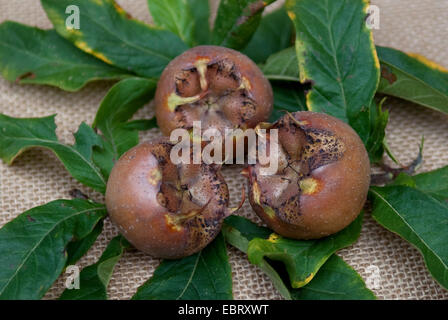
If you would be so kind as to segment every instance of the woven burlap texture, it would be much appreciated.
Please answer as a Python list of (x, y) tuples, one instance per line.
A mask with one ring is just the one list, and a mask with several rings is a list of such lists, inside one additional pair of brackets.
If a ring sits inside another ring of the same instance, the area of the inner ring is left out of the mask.
[[(356, 244), (338, 253), (365, 279), (368, 285), (380, 299), (448, 299), (448, 292), (434, 281), (425, 266), (424, 261), (416, 249), (396, 235), (382, 228), (367, 213), (361, 235)], [(81, 185), (71, 177), (50, 150), (34, 149), (24, 153), (10, 166), (0, 163), (0, 227), (25, 210), (61, 198), (70, 198), (68, 192), (74, 188), (78, 188), (97, 201), (104, 201), (102, 196)], [(377, 44), (395, 47), (405, 51), (420, 53), (448, 68), (448, 1), (436, 0), (375, 0), (373, 4), (380, 8), (380, 29), (373, 32)], [(56, 113), (57, 133), (61, 140), (73, 144), (73, 134), (82, 121), (91, 123), (99, 104), (112, 83), (99, 82), (90, 84), (79, 92), (70, 93), (46, 86), (18, 85), (0, 78), (0, 112), (14, 117), (41, 117)], [(421, 136), (425, 136), (424, 162), (418, 172), (432, 170), (448, 164), (448, 116), (401, 100), (389, 98), (385, 104), (392, 114), (387, 130), (389, 145), (403, 163), (408, 163), (416, 156)], [(126, 252), (116, 267), (108, 291), (110, 299), (129, 299), (140, 285), (150, 278), (159, 260), (132, 249)], [(232, 267), (234, 298), (239, 299), (282, 299), (268, 278), (248, 261), (244, 254), (229, 246), (228, 250)], [(11, 20), (43, 28), (52, 27), (38, 0), (0, 0), (0, 22)], [(106, 219), (104, 230), (93, 247), (78, 264), (81, 268), (95, 262), (111, 238), (117, 234), (117, 229)], [(145, 0), (118, 0), (120, 4), (136, 18), (147, 22), (151, 21)], [(239, 175), (240, 167), (224, 168), (224, 174), (229, 185), (233, 203), (237, 202), (244, 179)], [(65, 276), (63, 274), (46, 295), (47, 300), (57, 298), (64, 289)], [(246, 202), (239, 214), (261, 223)], [(149, 103), (137, 116), (148, 117), (153, 113), (152, 107)], [(141, 136), (142, 141), (161, 134), (154, 129)], [(211, 6), (216, 9), (216, 2)]]

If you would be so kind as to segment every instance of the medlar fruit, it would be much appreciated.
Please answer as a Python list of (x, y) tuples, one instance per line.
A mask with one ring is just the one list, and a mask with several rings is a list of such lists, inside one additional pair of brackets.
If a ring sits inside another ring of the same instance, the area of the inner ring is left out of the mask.
[(175, 165), (171, 160), (170, 155), (173, 144), (166, 137), (155, 141), (142, 143), (126, 152), (118, 161), (113, 168), (107, 184), (106, 197), (106, 205), (111, 219), (118, 227), (120, 231), (128, 241), (138, 249), (155, 257), (171, 259), (179, 258), (190, 255), (199, 251), (215, 238), (221, 229), (222, 220), (234, 210), (228, 208), (229, 200), (229, 191), (218, 166), (201, 164), (181, 164)]
[(246, 56), (234, 50), (217, 46), (199, 46), (188, 50), (171, 61), (163, 72), (157, 86), (155, 95), (156, 115), (158, 125), (163, 134), (168, 135), (176, 128), (193, 129), (193, 121), (201, 121), (201, 129), (215, 128), (221, 132), (224, 138), (226, 128), (232, 129), (237, 128), (254, 128), (259, 122), (266, 121), (272, 112), (273, 96), (271, 85), (257, 65)]
[[(269, 227), (282, 236), (298, 239), (312, 239), (324, 237), (339, 231), (351, 223), (359, 214), (365, 202), (370, 182), (370, 163), (365, 147), (357, 134), (349, 125), (329, 115), (311, 112), (296, 112), (284, 116), (268, 128), (265, 135), (267, 152), (273, 144), (277, 144), (278, 154), (268, 156), (278, 162), (278, 168), (274, 175), (261, 175), (262, 164), (257, 160), (256, 164), (247, 167), (243, 172), (249, 182), (249, 198), (252, 208)], [(272, 139), (272, 129), (277, 129), (278, 139)]]

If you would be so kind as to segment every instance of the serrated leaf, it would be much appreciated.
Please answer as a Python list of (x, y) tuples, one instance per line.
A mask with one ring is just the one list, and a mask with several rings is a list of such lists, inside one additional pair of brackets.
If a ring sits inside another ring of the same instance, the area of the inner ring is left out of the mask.
[(65, 250), (68, 243), (73, 239), (81, 239), (88, 235), (102, 218), (107, 214), (104, 205), (80, 199), (72, 200), (57, 200), (42, 206), (36, 207), (25, 212), (5, 225), (0, 230), (0, 256), (4, 257), (0, 261), (0, 299), (38, 299), (42, 297), (62, 271), (66, 263), (67, 255)]
[(307, 105), (310, 110), (327, 113), (349, 123), (357, 132), (363, 141), (367, 141), (370, 132), (369, 109), (379, 81), (379, 64), (376, 54), (371, 31), (366, 25), (365, 20), (368, 0), (287, 0), (286, 5), (289, 15), (294, 23), (296, 31), (296, 52), (298, 58), (301, 82), (312, 81), (313, 86), (307, 95)]
[(86, 267), (79, 273), (79, 289), (65, 289), (59, 299), (62, 300), (107, 300), (107, 288), (115, 266), (123, 254), (124, 250), (130, 247), (130, 244), (120, 235), (112, 239), (99, 259), (95, 264)]
[(269, 56), (288, 47), (293, 43), (291, 43), (293, 32), (293, 26), (286, 13), (284, 6), (274, 11), (263, 16), (259, 25), (249, 42), (242, 52), (250, 57), (254, 61), (257, 63), (262, 63), (266, 61)]
[(378, 89), (379, 92), (401, 98), (448, 114), (448, 70), (422, 56), (415, 54), (407, 54), (395, 49), (385, 47), (377, 46), (377, 50), (381, 65), (381, 80)]
[(77, 91), (90, 81), (101, 80), (119, 79), (128, 76), (129, 72), (113, 67), (79, 50), (69, 42), (62, 38), (53, 30), (44, 30), (23, 25), (19, 23), (7, 21), (0, 24), (0, 69), (3, 77), (10, 81), (14, 81), (21, 84), (42, 84), (51, 85), (69, 91)]
[(366, 286), (363, 280), (357, 272), (352, 268), (341, 258), (337, 255), (333, 254), (320, 269), (319, 272), (313, 280), (307, 285), (301, 288), (292, 291), (292, 297), (296, 300), (372, 300), (376, 299), (375, 295)]
[(280, 261), (284, 264), (289, 275), (290, 283), (293, 288), (299, 288), (304, 286), (312, 280), (320, 268), (330, 256), (338, 250), (353, 244), (358, 238), (361, 230), (362, 220), (362, 213), (358, 218), (342, 231), (324, 238), (315, 240), (296, 240), (282, 237), (274, 233), (267, 239), (254, 239), (250, 241), (248, 249), (248, 257), (250, 262), (257, 265), (266, 258), (276, 261)]
[(273, 90), (274, 96), (274, 106), (273, 111), (269, 119), (270, 122), (273, 122), (284, 116), (286, 112), (290, 112), (303, 111), (307, 110), (306, 107), (306, 100), (305, 96), (304, 87), (297, 83), (293, 83), (285, 82), (283, 83), (271, 82)]
[(432, 275), (443, 287), (448, 288), (448, 246), (446, 245), (448, 241), (448, 206), (428, 194), (408, 186), (389, 186), (385, 187), (372, 187), (370, 190), (370, 195), (373, 201), (373, 208), (372, 215), (374, 219), (384, 227), (400, 236), (415, 246), (422, 254), (428, 269)]
[[(80, 49), (105, 62), (133, 72), (144, 77), (157, 78), (172, 59), (188, 48), (180, 38), (171, 32), (147, 25), (130, 17), (127, 13), (112, 0), (41, 0), (44, 9), (59, 34), (73, 43)], [(66, 27), (66, 20), (68, 16), (65, 12), (68, 5), (75, 5), (79, 8), (80, 18), (80, 29), (70, 29)]]
[(155, 271), (152, 278), (140, 287), (132, 299), (138, 300), (214, 300), (233, 299), (232, 292), (232, 283), (231, 270), (226, 250), (226, 247), (223, 236), (220, 234), (213, 242), (200, 252), (194, 255), (177, 260), (164, 260)]
[(182, 41), (191, 46), (194, 44), (194, 22), (189, 4), (186, 0), (147, 0), (148, 6), (152, 17), (156, 25), (171, 31), (179, 36)]
[(299, 70), (297, 56), (294, 47), (290, 47), (279, 52), (275, 53), (268, 57), (267, 61), (261, 68), (265, 76), (266, 77), (271, 80), (300, 81), (299, 76)]
[(147, 128), (149, 124), (154, 124), (154, 121), (149, 121), (141, 120), (131, 123), (127, 121), (141, 108), (152, 98), (157, 84), (154, 80), (139, 78), (129, 78), (119, 82), (111, 88), (101, 103), (92, 126), (100, 130), (104, 139), (103, 148), (100, 150), (95, 149), (94, 158), (96, 163), (102, 170), (103, 175), (108, 177), (111, 169), (113, 165), (123, 153), (138, 144), (139, 140), (137, 128)]
[(237, 50), (245, 47), (255, 32), (261, 20), (261, 15), (265, 7), (276, 0), (269, 0), (265, 1), (259, 0), (241, 0), (237, 1), (229, 0), (222, 0), (219, 6), (212, 34), (212, 42), (216, 45), (232, 48)]
[[(289, 300), (294, 299), (372, 299), (376, 298), (366, 287), (359, 275), (340, 258), (333, 254), (323, 265), (319, 270), (316, 276), (305, 286), (298, 289), (292, 289), (282, 268), (278, 268), (279, 262), (263, 259), (259, 262), (258, 267), (265, 272), (272, 281), (276, 288), (284, 298)], [(236, 216), (229, 216), (225, 221), (223, 228), (223, 233), (227, 242), (233, 246), (246, 253), (250, 242), (259, 239), (267, 239), (272, 231), (267, 228), (258, 226), (252, 222), (242, 217)]]
[(67, 257), (66, 266), (70, 265), (74, 265), (78, 260), (84, 256), (93, 245), (101, 233), (103, 229), (103, 221), (101, 220), (89, 234), (82, 239), (73, 241), (68, 244), (66, 249), (67, 253)]
[(7, 164), (11, 164), (18, 155), (27, 149), (33, 147), (41, 147), (49, 149), (54, 152), (61, 161), (72, 176), (80, 182), (104, 194), (106, 186), (106, 181), (99, 169), (92, 161), (92, 148), (96, 146), (101, 146), (102, 142), (99, 136), (86, 124), (82, 123), (75, 135), (75, 145), (66, 145), (60, 142), (57, 137), (55, 132), (56, 126), (54, 119), (54, 115), (48, 117), (38, 118), (15, 118), (0, 114), (0, 156)]

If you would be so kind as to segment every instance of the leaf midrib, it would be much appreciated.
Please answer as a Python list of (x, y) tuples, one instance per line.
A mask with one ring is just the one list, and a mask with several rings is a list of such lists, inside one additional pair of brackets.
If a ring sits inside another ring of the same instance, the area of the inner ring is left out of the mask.
[[(90, 162), (77, 150), (72, 146), (69, 146), (62, 143), (58, 141), (55, 141), (38, 138), (13, 137), (8, 136), (4, 135), (6, 137), (10, 139), (16, 140), (20, 140), (34, 142), (34, 141), (56, 145), (64, 148), (68, 149), (73, 152), (81, 158), (96, 174), (104, 184), (106, 186), (106, 182), (101, 174), (97, 168)], [(47, 147), (42, 145), (36, 144), (38, 145), (33, 145), (27, 146), (24, 148), (31, 147)], [(20, 129), (24, 129), (23, 128), (13, 123), (10, 124), (14, 125)], [(46, 148), (48, 148), (52, 151), (57, 155), (57, 152), (48, 147)], [(14, 161), (15, 157), (13, 157), (10, 161), (10, 162)], [(60, 159), (59, 155), (58, 158)], [(20, 149), (23, 150), (23, 148)]]
[[(12, 49), (13, 50), (19, 51), (26, 55), (34, 57), (39, 60), (43, 60), (50, 63), (54, 62), (51, 58), (44, 56), (40, 56), (24, 49), (20, 47), (16, 47), (12, 46), (5, 42), (0, 41), (0, 45), (3, 45)], [(102, 66), (91, 64), (80, 63), (78, 64), (69, 63), (69, 61), (65, 60), (56, 60), (56, 62), (58, 62), (62, 65), (74, 66), (77, 67), (81, 66), (85, 68), (98, 69), (102, 69), (106, 68), (111, 69), (115, 69), (111, 66), (106, 64)], [(98, 62), (102, 62), (99, 59)]]
[(199, 261), (202, 254), (202, 251), (200, 251), (197, 256), (195, 263), (191, 272), (191, 274), (183, 290), (175, 300), (177, 300), (181, 299), (190, 285), (194, 276), (194, 275), (196, 272)]
[(98, 211), (106, 209), (103, 205), (102, 207), (91, 208), (80, 211), (77, 211), (61, 220), (60, 220), (42, 236), (40, 240), (32, 248), (24, 258), (20, 264), (18, 266), (15, 271), (9, 279), (4, 286), (2, 290), (0, 290), (0, 296), (2, 295), (4, 291), (15, 277), (16, 277), (19, 271), (23, 266), (25, 264), (29, 257), (49, 234), (54, 231), (55, 228), (65, 221), (77, 215), (80, 215), (84, 213)]
[[(448, 267), (445, 263), (433, 250), (419, 235), (412, 226), (408, 224), (408, 223), (394, 207), (390, 202), (385, 199), (382, 195), (373, 189), (369, 190), (372, 192), (383, 201), (384, 201), (384, 203), (388, 205), (391, 209), (400, 219), (413, 233), (425, 246), (440, 262), (444, 267), (446, 269), (448, 269)], [(421, 251), (421, 250), (415, 243), (414, 245)]]

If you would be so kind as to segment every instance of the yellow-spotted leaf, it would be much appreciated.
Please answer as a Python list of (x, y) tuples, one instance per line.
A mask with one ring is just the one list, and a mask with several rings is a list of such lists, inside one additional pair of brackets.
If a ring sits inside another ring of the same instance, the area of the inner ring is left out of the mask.
[(370, 130), (369, 109), (379, 81), (379, 65), (371, 32), (365, 23), (368, 0), (287, 0), (286, 5), (289, 16), (295, 25), (296, 33), (296, 41), (295, 45), (298, 59), (301, 82), (311, 82), (312, 88), (307, 95), (307, 105), (310, 110), (327, 113), (349, 123), (358, 133), (364, 142), (368, 139)]
[[(178, 36), (169, 31), (147, 25), (130, 17), (114, 0), (41, 0), (43, 7), (58, 33), (73, 43), (80, 49), (105, 62), (146, 77), (158, 77), (167, 64), (175, 57), (188, 48)], [(67, 20), (71, 21), (71, 16), (65, 12), (69, 6), (78, 8), (79, 18), (79, 29), (67, 25)]]

